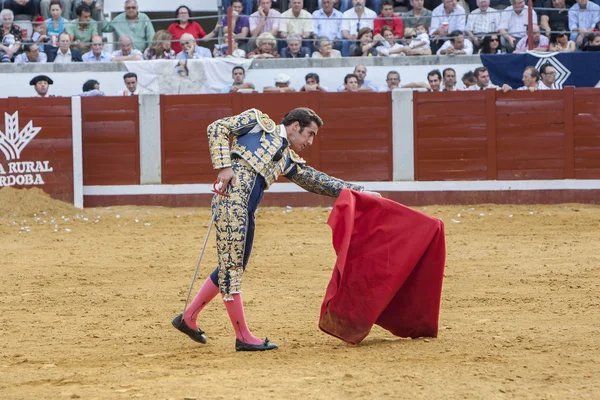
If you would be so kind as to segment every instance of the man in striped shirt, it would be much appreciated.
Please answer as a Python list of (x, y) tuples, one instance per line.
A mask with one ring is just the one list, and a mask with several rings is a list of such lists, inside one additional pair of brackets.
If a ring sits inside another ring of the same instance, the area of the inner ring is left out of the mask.
[(478, 8), (472, 11), (468, 17), (466, 27), (466, 33), (468, 37), (473, 43), (475, 47), (480, 47), (485, 34), (495, 32), (499, 29), (500, 19), (500, 15), (501, 13), (496, 10), (490, 8), (490, 0), (477, 0), (477, 4)]

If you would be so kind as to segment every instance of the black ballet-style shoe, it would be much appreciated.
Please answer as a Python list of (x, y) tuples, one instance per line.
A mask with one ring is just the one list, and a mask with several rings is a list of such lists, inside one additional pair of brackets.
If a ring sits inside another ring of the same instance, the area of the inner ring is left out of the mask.
[(180, 314), (172, 320), (172, 324), (176, 329), (190, 337), (194, 341), (199, 343), (206, 344), (207, 340), (206, 335), (205, 337), (205, 332), (199, 329), (195, 330), (189, 327), (185, 322), (183, 318), (183, 314)]
[(270, 343), (268, 338), (264, 339), (263, 343), (257, 345), (245, 343), (236, 338), (236, 342), (235, 347), (237, 352), (242, 351), (263, 351), (279, 349), (277, 345), (273, 343)]

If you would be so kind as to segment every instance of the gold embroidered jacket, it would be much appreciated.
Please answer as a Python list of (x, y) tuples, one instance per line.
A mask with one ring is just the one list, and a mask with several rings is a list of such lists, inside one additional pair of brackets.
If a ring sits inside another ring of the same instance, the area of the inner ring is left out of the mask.
[[(213, 165), (216, 170), (231, 166), (231, 155), (235, 154), (247, 161), (250, 166), (259, 174), (264, 177), (267, 189), (282, 174), (307, 191), (337, 198), (342, 189), (346, 188), (361, 191), (365, 190), (362, 186), (349, 183), (329, 176), (306, 165), (306, 162), (287, 146), (283, 151), (281, 159), (277, 162), (273, 159), (277, 152), (281, 149), (283, 142), (279, 132), (279, 127), (267, 115), (256, 109), (250, 109), (238, 115), (221, 119), (214, 122), (207, 129), (210, 154)], [(232, 147), (228, 147), (230, 138), (232, 138)]]

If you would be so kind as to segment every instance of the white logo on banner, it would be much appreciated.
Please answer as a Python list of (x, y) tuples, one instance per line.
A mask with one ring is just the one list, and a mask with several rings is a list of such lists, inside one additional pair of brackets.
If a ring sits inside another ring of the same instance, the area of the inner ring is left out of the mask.
[(0, 187), (8, 186), (39, 185), (45, 184), (40, 173), (53, 172), (53, 168), (49, 167), (49, 161), (10, 161), (13, 160), (20, 160), (21, 154), (23, 150), (35, 137), (42, 129), (34, 126), (31, 120), (21, 131), (19, 128), (18, 115), (18, 111), (11, 115), (5, 112), (5, 129), (6, 133), (0, 130), (0, 150), (5, 156), (8, 162), (6, 166), (0, 163)]
[(557, 71), (555, 83), (552, 86), (557, 89), (562, 89), (564, 84), (571, 74), (571, 71), (560, 62), (555, 56), (560, 53), (555, 52), (543, 54), (535, 52), (529, 52), (528, 54), (538, 57), (540, 59), (535, 66), (538, 71), (543, 64), (548, 63), (554, 67)]

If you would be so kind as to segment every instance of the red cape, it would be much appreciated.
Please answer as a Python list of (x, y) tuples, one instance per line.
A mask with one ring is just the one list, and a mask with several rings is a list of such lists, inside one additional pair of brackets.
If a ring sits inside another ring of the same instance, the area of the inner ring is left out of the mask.
[(360, 343), (368, 334), (375, 323), (399, 337), (437, 337), (438, 323), (445, 258), (445, 245), (444, 226), (441, 220), (431, 217), (390, 200), (350, 190), (343, 190), (335, 204), (328, 221), (333, 233), (333, 243), (337, 256), (337, 261), (322, 304), (319, 327), (325, 332), (351, 344)]

